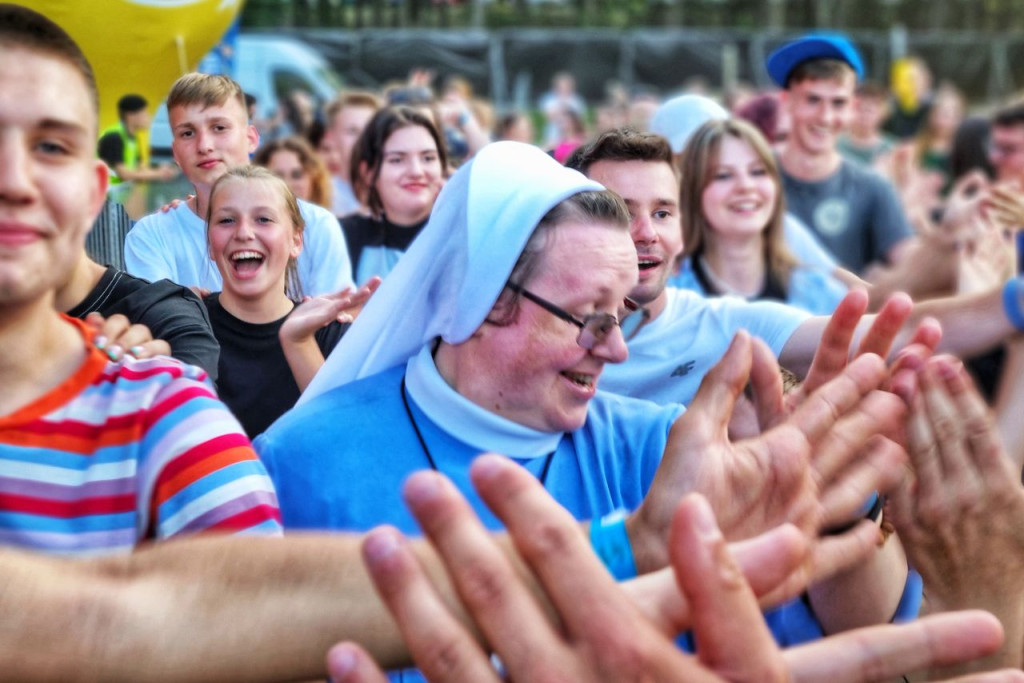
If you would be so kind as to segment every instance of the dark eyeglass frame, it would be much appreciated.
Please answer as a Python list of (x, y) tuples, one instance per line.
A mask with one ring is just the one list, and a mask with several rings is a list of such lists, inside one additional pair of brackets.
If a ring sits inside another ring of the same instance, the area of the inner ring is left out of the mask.
[(557, 317), (578, 327), (580, 331), (576, 341), (580, 347), (591, 350), (605, 339), (614, 327), (621, 327), (625, 341), (630, 340), (650, 317), (650, 311), (626, 296), (623, 300), (623, 307), (627, 310), (621, 319), (609, 313), (596, 313), (585, 316), (582, 320), (558, 306), (515, 283), (507, 282), (506, 287), (534, 303)]

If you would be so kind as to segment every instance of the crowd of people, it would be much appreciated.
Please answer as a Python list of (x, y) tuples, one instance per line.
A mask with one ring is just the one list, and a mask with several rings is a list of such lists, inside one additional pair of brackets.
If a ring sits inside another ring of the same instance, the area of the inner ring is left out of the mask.
[(305, 103), (289, 130), (261, 138), (239, 85), (226, 76), (186, 73), (167, 95), (174, 159), (194, 193), (137, 222), (123, 243), (127, 272), (92, 261), (83, 247), (113, 173), (130, 182), (133, 164), (111, 164), (132, 146), (137, 101), (125, 97), (122, 122), (100, 137), (96, 80), (77, 44), (53, 21), (21, 5), (0, 6), (0, 212), (0, 574), (8, 585), (0, 605), (0, 669), (8, 680), (332, 680), (1024, 681), (1024, 380), (1024, 280), (1015, 273), (1014, 237), (1024, 211), (1024, 104), (1010, 102), (987, 120), (987, 134), (962, 135), (963, 100), (947, 85), (896, 102), (894, 137), (881, 133), (889, 97), (868, 84), (857, 48), (840, 35), (810, 35), (782, 46), (766, 64), (780, 90), (723, 103), (694, 92), (666, 100), (610, 92), (594, 131), (570, 75), (561, 73), (541, 103), (543, 142), (515, 111), (499, 119), (457, 78), (435, 95), (425, 72), (381, 93), (345, 92), (318, 113)]

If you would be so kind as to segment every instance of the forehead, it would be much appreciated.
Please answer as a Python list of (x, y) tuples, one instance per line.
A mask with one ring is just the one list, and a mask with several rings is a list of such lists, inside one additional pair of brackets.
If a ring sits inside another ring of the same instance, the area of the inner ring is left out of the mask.
[(731, 134), (728, 134), (723, 136), (720, 142), (715, 160), (720, 165), (740, 162), (745, 163), (755, 159), (759, 160), (760, 156), (755, 148), (746, 140)]
[(555, 226), (546, 242), (541, 262), (535, 280), (548, 282), (568, 295), (573, 293), (587, 297), (609, 294), (618, 298), (624, 297), (634, 285), (637, 277), (636, 250), (626, 228), (604, 221), (586, 222), (570, 219)]
[(217, 119), (228, 119), (241, 126), (247, 125), (248, 121), (247, 113), (244, 107), (235, 98), (228, 98), (225, 102), (208, 106), (201, 102), (187, 104), (176, 106), (170, 109), (168, 113), (169, 120), (172, 127), (180, 125), (195, 125), (205, 121)]
[(1015, 140), (1024, 139), (1024, 123), (1007, 126), (992, 125), (991, 136), (993, 139), (1006, 140)]
[(424, 128), (418, 125), (410, 125), (397, 129), (390, 134), (385, 142), (384, 147), (385, 152), (402, 149), (415, 148), (421, 149), (425, 148), (430, 149), (436, 149), (436, 144), (432, 135)]
[(268, 163), (276, 165), (301, 165), (301, 158), (296, 152), (290, 149), (283, 148), (277, 150), (271, 154)]
[(97, 131), (97, 115), (86, 81), (76, 68), (61, 58), (24, 47), (0, 45), (0, 104), (0, 120), (3, 124), (38, 125), (43, 121), (58, 122), (69, 127), (81, 129), (82, 134), (95, 138)]
[(211, 209), (215, 210), (231, 208), (235, 209), (258, 206), (263, 207), (284, 207), (285, 201), (280, 187), (276, 182), (262, 178), (243, 178), (231, 177), (218, 185), (216, 191), (211, 199)]
[(362, 126), (374, 115), (375, 111), (372, 107), (360, 105), (349, 105), (342, 108), (336, 115), (332, 123), (336, 127), (340, 127), (358, 124)]
[(836, 78), (814, 79), (807, 78), (790, 85), (789, 90), (793, 95), (815, 95), (833, 97), (845, 97), (852, 98), (855, 89), (856, 79), (854, 74), (848, 73)]
[(671, 167), (667, 162), (634, 160), (624, 161), (603, 160), (593, 163), (588, 170), (589, 177), (621, 196), (626, 202), (637, 203), (653, 200), (661, 201), (665, 200), (676, 201), (679, 193), (679, 184)]

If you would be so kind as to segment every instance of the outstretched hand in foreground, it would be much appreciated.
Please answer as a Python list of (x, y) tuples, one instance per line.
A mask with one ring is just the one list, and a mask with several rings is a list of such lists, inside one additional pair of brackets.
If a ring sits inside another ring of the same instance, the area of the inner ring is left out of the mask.
[[(414, 474), (406, 486), (405, 498), (443, 562), (450, 579), (487, 649), (446, 605), (399, 532), (385, 526), (370, 533), (363, 544), (364, 559), (379, 592), (397, 622), (419, 668), (430, 681), (502, 681), (490, 662), (489, 650), (500, 656), (508, 680), (627, 681), (828, 681), (838, 683), (880, 680), (941, 664), (961, 663), (990, 653), (999, 647), (1003, 635), (996, 620), (984, 612), (964, 612), (927, 618), (907, 625), (876, 627), (850, 632), (786, 651), (779, 650), (768, 631), (752, 591), (717, 526), (709, 505), (699, 496), (689, 496), (678, 505), (672, 524), (670, 552), (676, 583), (661, 585), (687, 601), (690, 622), (673, 624), (675, 629), (693, 627), (699, 647), (696, 657), (676, 649), (671, 634), (643, 613), (600, 564), (579, 526), (524, 469), (499, 456), (484, 456), (471, 467), (472, 480), (482, 498), (505, 524), (526, 567), (514, 568), (452, 485), (436, 472)], [(328, 652), (328, 669), (337, 683), (380, 683), (386, 679), (364, 650), (351, 643), (341, 643)], [(1021, 672), (1003, 672), (972, 680), (1024, 681)], [(527, 587), (520, 572), (531, 574), (544, 594), (543, 601)]]

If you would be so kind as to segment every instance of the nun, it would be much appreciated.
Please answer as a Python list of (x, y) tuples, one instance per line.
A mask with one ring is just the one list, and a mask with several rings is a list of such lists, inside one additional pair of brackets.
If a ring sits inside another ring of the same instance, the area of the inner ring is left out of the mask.
[[(501, 525), (480, 500), (469, 481), (469, 463), (483, 451), (504, 454), (529, 471), (578, 520), (588, 520), (591, 545), (617, 579), (666, 566), (668, 529), (678, 500), (689, 491), (705, 494), (730, 539), (752, 537), (786, 521), (798, 522), (814, 537), (826, 522), (857, 520), (859, 504), (902, 472), (895, 449), (879, 449), (858, 459), (868, 438), (897, 426), (900, 409), (878, 410), (878, 401), (899, 401), (891, 395), (873, 391), (885, 378), (885, 365), (876, 355), (859, 357), (838, 379), (823, 386), (787, 421), (757, 438), (733, 444), (726, 439), (726, 423), (753, 367), (761, 377), (779, 372), (768, 348), (741, 332), (686, 413), (677, 403), (665, 406), (599, 391), (603, 366), (627, 359), (623, 328), (643, 319), (643, 311), (626, 297), (638, 280), (637, 254), (629, 233), (629, 213), (620, 198), (577, 172), (563, 167), (534, 146), (500, 141), (484, 148), (445, 184), (426, 227), (327, 360), (295, 406), (257, 439), (256, 447), (276, 483), (285, 529), (365, 530), (384, 523), (418, 536), (418, 526), (401, 499), (402, 482), (415, 470), (431, 469), (447, 475), (491, 529)], [(868, 520), (851, 524), (842, 537), (863, 556), (872, 552), (878, 529)], [(900, 583), (879, 597), (889, 618), (903, 588)]]

